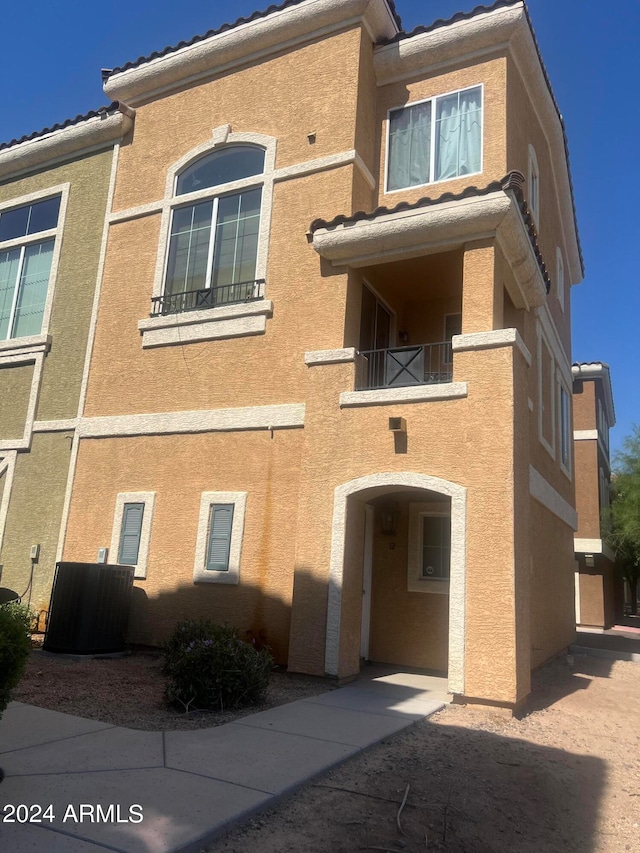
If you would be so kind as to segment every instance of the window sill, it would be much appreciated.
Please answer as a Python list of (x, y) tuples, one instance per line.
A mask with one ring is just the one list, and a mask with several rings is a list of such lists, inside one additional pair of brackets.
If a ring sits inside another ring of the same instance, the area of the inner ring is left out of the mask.
[(149, 348), (201, 341), (264, 334), (266, 330), (266, 319), (273, 314), (273, 303), (269, 300), (260, 300), (248, 303), (241, 303), (209, 309), (149, 318), (139, 321), (138, 328), (142, 335), (142, 348)]
[[(39, 353), (47, 353), (51, 345), (51, 336), (47, 335), (36, 335), (31, 336), (0, 341), (0, 365), (4, 362), (14, 362), (23, 357), (32, 356)], [(29, 360), (34, 361), (31, 357)]]
[(194, 572), (194, 577), (193, 579), (195, 584), (204, 583), (211, 583), (235, 585), (239, 585), (239, 577), (237, 573), (230, 570), (225, 572), (219, 571), (210, 571), (203, 569)]
[(415, 578), (408, 578), (408, 591), (413, 592), (426, 593), (444, 595), (449, 595), (450, 591), (450, 580), (435, 580), (421, 577)]

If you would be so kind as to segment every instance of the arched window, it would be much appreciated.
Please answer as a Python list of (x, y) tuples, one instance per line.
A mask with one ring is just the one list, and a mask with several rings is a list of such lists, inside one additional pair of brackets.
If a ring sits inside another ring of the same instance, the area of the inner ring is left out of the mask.
[(265, 149), (255, 145), (236, 144), (217, 149), (193, 162), (176, 176), (174, 195), (177, 203), (172, 206), (161, 313), (175, 313), (252, 300), (262, 296), (256, 276), (265, 160)]

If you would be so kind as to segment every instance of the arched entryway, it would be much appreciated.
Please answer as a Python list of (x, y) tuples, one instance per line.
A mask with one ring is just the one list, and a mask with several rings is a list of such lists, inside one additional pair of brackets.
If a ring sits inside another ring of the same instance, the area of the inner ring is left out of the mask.
[(342, 677), (356, 673), (360, 657), (401, 665), (448, 671), (449, 692), (464, 693), (464, 641), (466, 522), (466, 488), (429, 475), (406, 472), (369, 475), (343, 484), (335, 489), (325, 665), (327, 673)]

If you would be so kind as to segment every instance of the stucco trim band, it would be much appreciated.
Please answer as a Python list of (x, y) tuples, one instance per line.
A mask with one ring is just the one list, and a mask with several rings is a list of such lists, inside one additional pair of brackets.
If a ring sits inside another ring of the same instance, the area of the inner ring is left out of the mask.
[(466, 382), (446, 383), (362, 391), (344, 392), (340, 394), (340, 408), (401, 403), (412, 403), (464, 398), (468, 396), (468, 386)]
[(598, 429), (593, 429), (591, 430), (574, 430), (573, 437), (575, 441), (588, 440), (598, 440)]
[(532, 357), (517, 329), (510, 328), (484, 332), (456, 335), (452, 337), (452, 348), (453, 352), (473, 351), (510, 346), (514, 346), (520, 351), (528, 365), (531, 366)]
[(311, 351), (305, 352), (304, 359), (306, 365), (310, 367), (331, 364), (347, 363), (354, 362), (356, 357), (356, 349), (352, 347), (340, 349)]
[(2, 547), (8, 512), (16, 465), (17, 453), (13, 451), (0, 458), (0, 474), (5, 474), (4, 488), (0, 494), (0, 550)]
[(79, 423), (79, 418), (74, 418), (72, 419), (67, 419), (44, 421), (35, 421), (33, 425), (33, 432), (36, 433), (59, 432), (73, 432), (77, 427)]
[(350, 496), (368, 489), (384, 487), (407, 487), (427, 490), (451, 497), (451, 576), (449, 590), (449, 693), (464, 694), (465, 662), (464, 653), (465, 637), (466, 555), (467, 523), (467, 491), (465, 487), (427, 474), (418, 474), (410, 472), (393, 473), (373, 474), (355, 479), (336, 487), (334, 494), (327, 614), (327, 629), (325, 651), (325, 670), (328, 675), (338, 676), (342, 598), (347, 511), (347, 501)]
[(170, 412), (86, 418), (81, 419), (78, 429), (79, 436), (83, 438), (92, 438), (145, 435), (195, 433), (205, 432), (292, 428), (304, 426), (305, 404), (285, 404), (281, 405), (190, 411)]
[(138, 328), (142, 334), (142, 348), (148, 348), (197, 341), (262, 334), (266, 331), (266, 318), (273, 315), (273, 303), (268, 300), (260, 300), (255, 302), (239, 304), (204, 310), (151, 318), (139, 321)]
[(534, 467), (530, 465), (530, 495), (575, 531), (578, 527), (577, 512)]
[(574, 538), (574, 551), (577, 553), (602, 554), (611, 562), (615, 562), (615, 553), (607, 543), (601, 539), (592, 539)]

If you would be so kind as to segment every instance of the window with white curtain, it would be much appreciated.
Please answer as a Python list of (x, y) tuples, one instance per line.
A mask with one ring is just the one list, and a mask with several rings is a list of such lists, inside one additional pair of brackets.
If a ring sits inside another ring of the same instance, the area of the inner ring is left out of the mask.
[(389, 111), (387, 167), (387, 192), (477, 173), (482, 170), (482, 86), (475, 86)]
[(0, 212), (0, 341), (35, 335), (41, 332), (49, 284), (61, 199), (60, 195)]
[(264, 171), (265, 149), (249, 145), (233, 145), (203, 156), (177, 176), (175, 194), (177, 202), (189, 199), (187, 204), (177, 204), (172, 210), (165, 278), (165, 296), (199, 293), (199, 303), (188, 297), (173, 310), (186, 310), (202, 303), (203, 291), (210, 291), (210, 298), (205, 307), (250, 299), (254, 294), (261, 213), (262, 192), (261, 177)]

